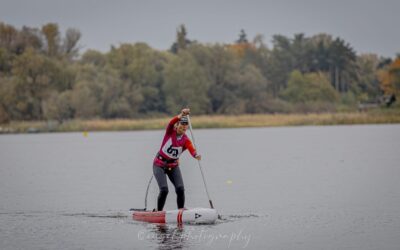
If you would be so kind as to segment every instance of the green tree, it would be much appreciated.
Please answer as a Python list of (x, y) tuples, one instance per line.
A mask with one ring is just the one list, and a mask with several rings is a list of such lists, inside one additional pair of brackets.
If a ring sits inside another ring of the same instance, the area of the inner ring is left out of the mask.
[(17, 39), (15, 43), (15, 53), (19, 55), (23, 53), (27, 48), (33, 48), (35, 51), (40, 52), (43, 50), (43, 46), (44, 42), (43, 39), (42, 34), (39, 29), (36, 28), (32, 28), (24, 26), (21, 31), (19, 31)]
[(140, 107), (138, 107), (138, 112), (146, 114), (147, 113), (161, 112), (165, 111), (165, 99), (162, 91), (163, 77), (163, 72), (169, 56), (165, 53), (158, 52), (150, 48), (147, 44), (142, 43), (138, 43), (133, 45), (123, 44), (119, 48), (115, 48), (108, 54), (110, 66), (118, 71), (120, 76), (120, 79), (128, 83), (128, 91), (132, 91), (132, 96), (135, 96), (142, 100), (140, 104), (134, 103)]
[(241, 29), (239, 36), (239, 39), (235, 42), (239, 44), (242, 43), (248, 43), (247, 35), (244, 30), (245, 29)]
[(102, 113), (103, 117), (108, 118), (127, 118), (136, 116), (139, 112), (140, 105), (143, 101), (143, 96), (139, 85), (132, 85), (129, 81), (125, 80), (121, 80), (118, 76), (118, 72), (112, 69), (106, 69), (103, 74), (99, 75), (97, 82), (101, 82), (102, 92), (101, 98), (102, 102)]
[(0, 124), (8, 122), (12, 119), (16, 119), (14, 113), (16, 112), (15, 107), (16, 100), (15, 99), (16, 97), (15, 88), (11, 78), (9, 77), (2, 77), (0, 74)]
[(329, 72), (330, 68), (330, 47), (333, 41), (333, 40), (332, 36), (327, 34), (322, 33), (312, 36), (309, 40), (309, 41), (311, 48), (310, 54), (311, 58), (311, 61), (309, 66), (310, 68), (310, 72), (319, 72), (317, 71), (325, 72)]
[(264, 112), (266, 108), (265, 103), (269, 98), (267, 92), (268, 82), (257, 68), (253, 65), (249, 64), (239, 69), (236, 74), (232, 74), (228, 77), (233, 77), (228, 80), (230, 89), (234, 95), (233, 100), (228, 100), (231, 102), (224, 103), (223, 108), (227, 113), (234, 113), (238, 114), (243, 113), (255, 113)]
[(289, 74), (293, 69), (293, 57), (291, 54), (291, 44), (290, 39), (284, 36), (279, 35), (275, 35), (272, 42), (273, 44), (273, 48), (271, 52), (271, 57), (270, 55), (269, 59), (268, 68), (269, 66), (268, 74), (268, 78), (271, 82), (271, 91), (274, 97), (277, 97), (279, 92), (284, 89), (285, 89)]
[(74, 112), (74, 118), (89, 118), (100, 117), (101, 113), (101, 108), (100, 103), (97, 97), (91, 87), (94, 87), (93, 84), (94, 83), (81, 81), (77, 83), (72, 91), (71, 96), (71, 106)]
[(321, 73), (308, 73), (303, 75), (300, 71), (293, 71), (290, 75), (287, 88), (281, 94), (284, 99), (293, 103), (303, 103), (320, 101), (321, 102), (336, 102), (339, 98), (339, 94), (334, 90), (325, 74)]
[(184, 50), (193, 42), (187, 38), (187, 32), (186, 28), (184, 24), (183, 24), (181, 25), (180, 25), (176, 32), (176, 40), (171, 47), (170, 51), (175, 54), (179, 52), (180, 50)]
[(300, 34), (295, 34), (290, 47), (291, 53), (293, 57), (293, 69), (299, 70), (300, 72), (305, 73), (311, 72), (311, 66), (313, 58), (312, 57), (312, 48), (313, 50), (310, 40), (310, 38), (306, 38), (304, 34), (302, 33), (298, 33)]
[(17, 55), (21, 55), (27, 48), (31, 48), (38, 52), (42, 50), (43, 44), (41, 33), (38, 29), (29, 27), (23, 26), (21, 30), (18, 30), (12, 26), (0, 22), (0, 53), (4, 55), (8, 55), (7, 59), (10, 66), (13, 60)]
[(356, 55), (353, 49), (350, 45), (340, 38), (336, 38), (330, 46), (330, 61), (331, 81), (337, 91), (342, 92), (347, 91), (349, 86), (348, 85), (350, 79), (355, 77), (353, 70), (356, 59)]
[(209, 82), (203, 69), (200, 67), (189, 53), (181, 53), (170, 61), (167, 65), (164, 73), (165, 81), (163, 88), (166, 98), (167, 109), (169, 113), (176, 113), (186, 106), (190, 107), (193, 113), (200, 114), (209, 112), (210, 105), (210, 101), (207, 95), (208, 92)]
[(357, 57), (356, 62), (356, 67), (357, 81), (353, 81), (351, 85), (350, 84), (350, 89), (354, 94), (359, 95), (366, 94), (370, 98), (375, 98), (381, 94), (380, 87), (379, 89), (378, 71), (379, 59), (377, 55), (371, 54), (365, 54)]
[(14, 57), (9, 51), (4, 48), (1, 48), (0, 46), (0, 76), (3, 75), (10, 75), (11, 73), (12, 65)]
[(71, 95), (71, 105), (74, 112), (74, 117), (81, 118), (90, 118), (106, 116), (105, 115), (109, 100), (105, 101), (104, 92), (105, 78), (108, 77), (113, 78), (113, 74), (106, 74), (103, 70), (99, 71), (95, 66), (89, 64), (81, 65), (81, 66), (77, 74), (76, 81), (72, 90)]
[(264, 42), (264, 40), (263, 36), (258, 34), (259, 35), (256, 35), (253, 41), (254, 46), (255, 50), (250, 50), (246, 57), (247, 61), (257, 67), (260, 72), (268, 83), (266, 92), (267, 90), (268, 99), (269, 99), (274, 95), (273, 90), (272, 92), (273, 87), (269, 78), (271, 75), (271, 70), (270, 66), (271, 58), (271, 52), (270, 50)]
[(67, 28), (62, 46), (63, 51), (66, 57), (71, 60), (78, 56), (79, 50), (79, 48), (78, 43), (81, 37), (81, 34), (79, 30), (70, 28), (68, 30)]
[(47, 99), (43, 102), (43, 106), (44, 118), (48, 120), (56, 120), (61, 123), (65, 121), (74, 117), (74, 109), (72, 105), (72, 91), (68, 90), (60, 93), (55, 91), (51, 93)]
[(100, 52), (95, 50), (89, 49), (82, 55), (80, 62), (84, 64), (92, 64), (97, 67), (102, 68), (108, 63), (108, 59), (107, 56)]
[(46, 96), (48, 92), (51, 80), (49, 68), (52, 66), (48, 59), (42, 55), (35, 52), (32, 48), (28, 48), (23, 54), (19, 56), (14, 60), (12, 72), (14, 76), (15, 86), (17, 97), (16, 96), (17, 101), (16, 105), (20, 113), (21, 118), (28, 119), (38, 119), (42, 118), (42, 113), (41, 102)]
[(235, 101), (235, 95), (233, 92), (229, 79), (235, 79), (229, 75), (236, 74), (240, 67), (240, 60), (234, 51), (223, 45), (216, 44), (211, 46), (198, 45), (194, 45), (189, 48), (188, 51), (204, 72), (209, 86), (207, 95), (210, 102), (210, 108), (212, 113), (223, 113), (228, 103)]

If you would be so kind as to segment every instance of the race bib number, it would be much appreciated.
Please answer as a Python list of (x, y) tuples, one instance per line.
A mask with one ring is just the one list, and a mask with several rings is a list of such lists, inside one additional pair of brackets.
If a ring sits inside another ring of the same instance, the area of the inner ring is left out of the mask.
[(162, 149), (162, 152), (168, 156), (169, 157), (173, 159), (178, 159), (182, 152), (182, 147), (173, 147), (171, 137), (165, 144)]

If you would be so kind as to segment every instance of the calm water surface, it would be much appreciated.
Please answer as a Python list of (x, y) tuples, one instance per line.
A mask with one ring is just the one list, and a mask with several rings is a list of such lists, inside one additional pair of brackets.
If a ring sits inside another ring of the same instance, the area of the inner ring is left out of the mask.
[[(152, 173), (152, 160), (161, 142), (164, 131), (89, 133), (87, 137), (80, 133), (17, 135), (0, 135), (0, 249), (206, 249), (398, 249), (400, 244), (400, 125), (368, 125), (364, 126), (293, 127), (276, 128), (195, 130), (196, 141), (203, 156), (202, 162), (211, 197), (222, 218), (216, 225), (185, 225), (181, 227), (174, 225), (163, 226), (132, 221), (126, 212), (130, 207), (143, 208), (145, 188)], [(186, 189), (186, 207), (207, 207), (208, 203), (200, 173), (195, 161), (186, 153), (181, 157), (181, 167)], [(158, 190), (154, 182), (150, 188), (149, 205), (153, 209)], [(171, 184), (166, 209), (174, 209), (176, 197)]]

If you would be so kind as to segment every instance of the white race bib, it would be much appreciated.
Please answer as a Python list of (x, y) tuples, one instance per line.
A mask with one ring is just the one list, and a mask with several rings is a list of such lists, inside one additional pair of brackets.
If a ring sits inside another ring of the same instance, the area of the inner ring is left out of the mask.
[(172, 143), (172, 139), (170, 137), (169, 139), (164, 145), (162, 149), (162, 152), (169, 157), (173, 159), (179, 159), (180, 156), (182, 152), (182, 147), (173, 147)]

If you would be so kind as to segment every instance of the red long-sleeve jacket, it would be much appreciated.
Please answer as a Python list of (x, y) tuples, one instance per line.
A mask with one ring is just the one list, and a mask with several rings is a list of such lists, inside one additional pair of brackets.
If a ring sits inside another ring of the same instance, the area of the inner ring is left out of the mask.
[(171, 167), (175, 167), (179, 165), (178, 161), (181, 154), (187, 149), (189, 150), (190, 154), (194, 157), (196, 157), (197, 153), (191, 141), (188, 136), (184, 134), (178, 138), (174, 125), (179, 121), (179, 117), (175, 116), (169, 123), (166, 129), (166, 133), (165, 134), (160, 148), (157, 155), (154, 160), (154, 165), (162, 167), (164, 166)]

